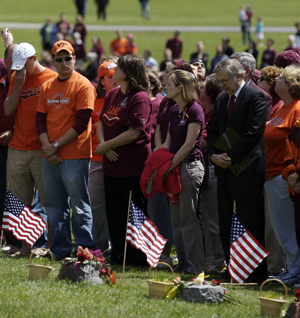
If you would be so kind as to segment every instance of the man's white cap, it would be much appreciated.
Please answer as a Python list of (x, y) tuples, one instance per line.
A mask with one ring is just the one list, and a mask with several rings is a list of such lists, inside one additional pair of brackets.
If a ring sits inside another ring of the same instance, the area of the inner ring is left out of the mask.
[(14, 48), (12, 56), (13, 63), (11, 69), (12, 70), (22, 70), (28, 58), (32, 57), (32, 56), (36, 55), (36, 53), (35, 49), (31, 44), (24, 42), (23, 42), (19, 44)]

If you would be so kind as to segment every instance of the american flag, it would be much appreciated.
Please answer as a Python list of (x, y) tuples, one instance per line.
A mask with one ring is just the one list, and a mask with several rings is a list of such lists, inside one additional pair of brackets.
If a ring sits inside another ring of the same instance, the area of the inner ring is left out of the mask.
[(26, 206), (9, 191), (7, 191), (6, 196), (5, 207), (3, 215), (3, 219), (2, 226), (3, 230), (7, 231), (11, 231), (14, 236), (19, 240), (24, 241), (31, 246), (34, 244), (43, 233), (47, 227), (46, 223), (44, 222), (42, 218), (31, 211), (29, 207)]
[(229, 263), (228, 270), (233, 280), (238, 283), (243, 283), (255, 269), (263, 260), (269, 253), (254, 237), (245, 227), (238, 218), (234, 212), (232, 218), (231, 233), (230, 244), (231, 242), (230, 251), (230, 258)]
[(160, 257), (167, 240), (160, 235), (158, 229), (154, 224), (132, 200), (130, 206), (130, 212), (127, 230), (127, 235), (126, 240), (131, 243), (131, 245), (145, 253), (147, 257), (147, 261), (150, 266), (156, 267), (158, 261)]

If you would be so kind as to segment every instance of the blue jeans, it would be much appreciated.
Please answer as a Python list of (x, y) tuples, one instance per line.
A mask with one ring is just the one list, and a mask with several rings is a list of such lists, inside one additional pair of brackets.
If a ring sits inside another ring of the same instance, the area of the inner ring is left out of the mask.
[(45, 208), (53, 230), (51, 250), (57, 260), (70, 256), (73, 247), (71, 238), (70, 217), (70, 205), (72, 208), (72, 231), (76, 241), (76, 245), (75, 254), (79, 245), (85, 248), (94, 249), (94, 240), (92, 215), (88, 190), (89, 168), (89, 159), (79, 159), (65, 160), (61, 163), (57, 165), (50, 165), (47, 160), (43, 158), (43, 177), (45, 197)]

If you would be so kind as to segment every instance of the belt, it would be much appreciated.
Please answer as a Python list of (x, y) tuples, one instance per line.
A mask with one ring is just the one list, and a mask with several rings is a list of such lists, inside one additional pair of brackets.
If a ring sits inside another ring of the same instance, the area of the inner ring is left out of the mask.
[(184, 162), (182, 163), (194, 162), (195, 161), (199, 161), (200, 159), (200, 157), (196, 157), (192, 156), (194, 157), (190, 156), (192, 157), (188, 157), (182, 161)]

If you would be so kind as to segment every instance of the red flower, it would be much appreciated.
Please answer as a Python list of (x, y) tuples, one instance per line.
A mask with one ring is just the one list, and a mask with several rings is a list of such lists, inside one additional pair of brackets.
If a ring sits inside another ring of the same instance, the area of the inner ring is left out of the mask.
[(107, 269), (103, 268), (102, 270), (101, 268), (100, 275), (102, 276), (106, 276), (107, 274)]
[(81, 252), (77, 252), (77, 257), (79, 262), (82, 262), (86, 260), (86, 255), (85, 254)]
[(216, 286), (220, 285), (220, 281), (216, 279), (213, 279), (212, 281), (212, 285)]

